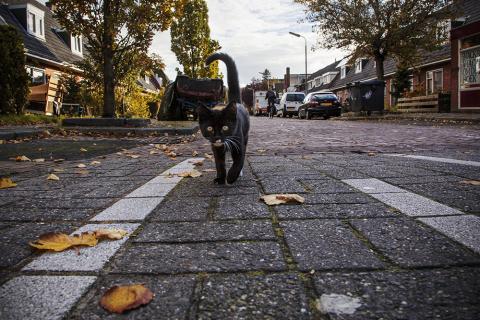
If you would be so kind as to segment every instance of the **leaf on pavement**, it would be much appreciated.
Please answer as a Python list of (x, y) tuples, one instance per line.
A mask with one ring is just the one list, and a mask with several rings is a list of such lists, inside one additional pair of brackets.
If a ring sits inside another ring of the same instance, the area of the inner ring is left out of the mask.
[(102, 163), (99, 161), (93, 161), (89, 164), (94, 165), (99, 165)]
[(53, 172), (63, 172), (66, 170), (62, 168), (55, 168), (54, 167)]
[(154, 295), (152, 291), (151, 291), (142, 284), (134, 284), (132, 285), (118, 286), (114, 286), (106, 291), (102, 297), (100, 301), (100, 305), (105, 309), (111, 312), (119, 314), (131, 309), (138, 308), (139, 306), (147, 304), (153, 299)]
[(260, 197), (260, 199), (264, 201), (267, 205), (271, 206), (276, 205), (288, 203), (300, 203), (300, 204), (304, 203), (305, 199), (297, 194), (273, 194), (269, 195), (265, 195)]
[(57, 175), (53, 174), (49, 174), (47, 177), (47, 180), (50, 180), (59, 181), (60, 179)]
[(193, 151), (192, 154), (193, 157), (196, 157), (199, 153), (197, 151)]
[(125, 156), (132, 158), (132, 159), (136, 159), (140, 157), (139, 155), (132, 154), (128, 154)]
[(23, 155), (21, 156), (17, 156), (15, 159), (15, 161), (20, 162), (30, 161), (32, 160), (27, 157)]
[(62, 162), (66, 159), (60, 159), (62, 158), (58, 159), (54, 159), (53, 161), (56, 163)]
[(41, 163), (45, 162), (45, 159), (43, 158), (39, 158), (37, 159), (33, 159), (32, 161), (37, 163)]
[(42, 250), (52, 250), (58, 252), (63, 251), (71, 247), (78, 246), (95, 246), (98, 242), (98, 240), (94, 233), (85, 232), (79, 235), (70, 236), (63, 233), (48, 233), (40, 236), (38, 240), (29, 243), (31, 246)]
[(80, 151), (83, 152), (87, 152), (88, 150), (84, 148), (80, 148)]
[(376, 156), (376, 153), (374, 152), (368, 152), (367, 155), (370, 156)]
[(195, 169), (193, 169), (191, 170), (182, 172), (177, 174), (177, 176), (182, 177), (190, 177), (194, 178), (199, 177), (203, 174)]
[(212, 160), (213, 160), (213, 156), (207, 153), (204, 154), (204, 155), (207, 159)]
[(257, 149), (257, 152), (262, 153), (264, 153), (268, 150), (262, 149)]
[(75, 167), (80, 168), (86, 168), (86, 165), (82, 163), (79, 164)]
[(149, 153), (150, 155), (159, 154), (160, 152), (156, 150), (151, 150)]
[(12, 179), (8, 177), (3, 177), (5, 178), (0, 178), (0, 189), (12, 188), (17, 186), (17, 185)]
[(202, 166), (204, 162), (203, 160), (192, 160), (188, 162), (192, 163), (194, 166)]
[(206, 169), (202, 170), (202, 172), (216, 172), (216, 170), (214, 169)]
[(128, 232), (122, 229), (98, 229), (94, 231), (94, 233), (97, 239), (104, 239), (119, 240), (123, 238)]
[(171, 151), (172, 152), (168, 152), (166, 155), (172, 159), (175, 159), (177, 155), (175, 152)]
[(464, 181), (460, 181), (459, 183), (464, 184), (478, 186), (480, 186), (480, 181), (476, 180), (462, 180)]

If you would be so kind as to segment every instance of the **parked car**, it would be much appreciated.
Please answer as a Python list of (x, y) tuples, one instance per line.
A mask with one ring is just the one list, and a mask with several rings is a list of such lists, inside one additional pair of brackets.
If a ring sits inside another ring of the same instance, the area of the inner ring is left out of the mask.
[(286, 117), (287, 115), (291, 117), (294, 115), (298, 115), (298, 108), (302, 105), (302, 101), (303, 101), (305, 97), (304, 93), (300, 92), (287, 92), (282, 95), (282, 97), (280, 101), (280, 109), (277, 109), (277, 114), (281, 115), (282, 117)]
[(265, 98), (267, 91), (255, 91), (254, 96), (255, 101), (254, 102), (254, 114), (255, 116), (266, 115), (267, 113), (268, 102)]
[(341, 116), (341, 104), (337, 96), (333, 92), (323, 91), (318, 92), (313, 92), (308, 94), (305, 98), (302, 105), (298, 108), (298, 115), (300, 119), (310, 119), (314, 116), (323, 116), (324, 119)]

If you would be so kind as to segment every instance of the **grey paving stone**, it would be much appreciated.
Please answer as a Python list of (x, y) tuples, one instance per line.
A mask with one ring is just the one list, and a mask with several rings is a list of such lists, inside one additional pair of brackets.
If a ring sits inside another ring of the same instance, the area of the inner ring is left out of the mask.
[(112, 198), (108, 198), (94, 199), (92, 198), (87, 201), (84, 199), (73, 198), (69, 199), (65, 198), (59, 198), (57, 199), (25, 199), (19, 203), (14, 204), (16, 208), (22, 208), (22, 210), (29, 209), (41, 209), (70, 208), (83, 209), (88, 208), (95, 209), (108, 207), (112, 203), (118, 199)]
[(258, 221), (240, 222), (193, 222), (171, 223), (149, 223), (134, 240), (136, 242), (176, 242), (180, 243), (185, 242), (222, 241), (245, 240), (276, 240), (271, 221)]
[(341, 180), (345, 183), (352, 186), (357, 189), (368, 194), (383, 193), (396, 193), (407, 192), (407, 191), (385, 182), (374, 178), (368, 179), (351, 179)]
[(33, 255), (33, 249), (27, 244), (32, 241), (33, 241), (43, 234), (50, 232), (58, 232), (71, 233), (79, 224), (50, 224), (28, 223), (9, 223), (2, 226), (0, 234), (0, 252), (2, 253), (0, 256), (0, 267), (10, 267), (15, 265), (24, 259)]
[(339, 194), (327, 193), (303, 194), (299, 194), (305, 198), (305, 204), (357, 204), (374, 203), (375, 201), (374, 199), (365, 194), (357, 192), (358, 193), (343, 193)]
[[(480, 285), (479, 268), (455, 268), (448, 270), (431, 270), (396, 272), (385, 272), (320, 274), (315, 276), (315, 286), (320, 297), (345, 296), (358, 299), (360, 304), (353, 314), (328, 312), (329, 319), (336, 320), (418, 319), (448, 319), (477, 320), (480, 313), (480, 305), (478, 301), (478, 289)], [(336, 308), (341, 310), (342, 306)]]
[(79, 209), (81, 208), (59, 209), (23, 208), (21, 207), (12, 206), (8, 207), (0, 208), (0, 221), (24, 221), (29, 222), (34, 221), (38, 222), (59, 221), (83, 221), (88, 219), (95, 214), (98, 210), (92, 209)]
[(437, 232), (418, 223), (408, 218), (389, 218), (385, 219), (375, 219), (351, 220), (352, 225), (362, 233), (381, 253), (389, 258), (397, 264), (403, 267), (445, 266), (462, 264), (480, 263), (480, 257), (476, 256)]
[(157, 198), (128, 198), (122, 199), (112, 205), (91, 219), (93, 221), (110, 221), (133, 220), (143, 220), (149, 214), (161, 203), (163, 199), (161, 196)]
[(460, 215), (462, 212), (437, 202), (413, 193), (386, 193), (384, 194), (371, 194), (371, 196), (386, 204), (399, 210), (403, 213), (409, 216), (421, 216), (444, 215)]
[(349, 168), (332, 165), (325, 165), (319, 166), (315, 165), (315, 169), (323, 174), (325, 174), (334, 178), (339, 179), (354, 179), (367, 178), (370, 176), (369, 175)]
[(280, 248), (278, 244), (274, 242), (249, 242), (245, 243), (236, 242), (232, 243), (213, 243), (181, 244), (169, 245), (165, 244), (135, 245), (131, 247), (121, 256), (114, 261), (113, 268), (114, 272), (143, 273), (166, 273), (171, 274), (189, 272), (227, 272), (257, 270), (283, 270), (285, 266)]
[[(23, 270), (37, 271), (41, 270), (50, 271), (97, 271), (102, 269), (103, 267), (124, 243), (128, 240), (129, 236), (127, 234), (123, 239), (111, 241), (101, 241), (96, 246), (81, 248), (79, 254), (74, 250), (68, 250), (60, 252), (51, 253), (47, 252), (37, 258), (23, 268)], [(115, 228), (122, 229), (130, 233), (134, 231), (138, 228), (139, 224), (102, 224), (100, 225), (90, 224), (82, 227), (73, 233), (79, 233), (87, 231), (93, 231), (100, 228)]]
[(303, 185), (299, 183), (295, 177), (273, 177), (265, 178), (261, 179), (261, 183), (266, 193), (295, 193), (299, 192), (302, 193), (307, 191)]
[(349, 269), (362, 268), (380, 268), (385, 265), (358, 239), (354, 235), (345, 225), (338, 221), (318, 220), (306, 220), (304, 221), (284, 221), (280, 223), (285, 232), (285, 237), (294, 258), (298, 264), (300, 270), (307, 271), (313, 269), (317, 270), (326, 269), (334, 269), (345, 268)]
[(250, 195), (224, 196), (218, 198), (218, 208), (214, 214), (214, 219), (222, 220), (235, 219), (262, 218), (267, 218), (271, 216), (271, 214), (267, 206), (263, 203), (259, 201), (260, 195), (254, 194)]
[(465, 215), (463, 216), (435, 217), (429, 218), (420, 218), (419, 220), (451, 238), (470, 248), (475, 252), (480, 253), (480, 217), (471, 215)]
[(164, 201), (153, 210), (149, 217), (153, 221), (199, 221), (207, 219), (208, 210), (210, 202), (210, 199), (201, 197), (176, 197), (168, 196)]
[[(190, 300), (195, 282), (194, 276), (133, 276), (121, 277), (109, 276), (101, 278), (96, 288), (91, 290), (88, 301), (77, 306), (72, 313), (72, 318), (93, 320), (102, 319), (117, 319), (121, 318), (140, 319), (186, 319), (188, 309), (190, 305)], [(101, 307), (98, 303), (106, 290), (116, 285), (122, 285), (137, 284), (142, 283), (154, 293), (155, 297), (149, 304), (145, 305), (140, 308), (127, 312), (122, 316), (108, 312)]]
[(298, 276), (293, 274), (277, 274), (275, 275), (249, 276), (247, 275), (232, 275), (210, 276), (205, 279), (196, 317), (198, 319), (310, 319), (310, 314), (308, 310), (308, 300), (302, 283)]
[(345, 184), (340, 182), (333, 179), (311, 180), (301, 179), (304, 184), (308, 188), (307, 192), (318, 193), (352, 193), (357, 191), (355, 189)]
[(398, 216), (400, 214), (380, 203), (368, 203), (366, 204), (327, 204), (305, 205), (281, 205), (274, 208), (276, 210), (280, 219), (294, 219), (317, 218), (333, 218), (337, 219), (348, 218), (375, 217), (390, 217)]
[(21, 276), (10, 280), (0, 287), (0, 312), (1, 318), (6, 320), (15, 319), (23, 320), (24, 319), (40, 320), (47, 319), (62, 319), (65, 315), (76, 302), (93, 283), (97, 277), (87, 276)]

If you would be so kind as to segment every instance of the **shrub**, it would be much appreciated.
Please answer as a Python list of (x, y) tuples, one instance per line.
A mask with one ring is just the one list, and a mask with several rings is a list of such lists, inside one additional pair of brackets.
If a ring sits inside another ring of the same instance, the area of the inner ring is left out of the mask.
[(29, 90), (29, 77), (25, 68), (25, 59), (23, 41), (21, 35), (14, 27), (6, 25), (0, 25), (0, 101), (0, 114), (23, 114), (26, 103)]

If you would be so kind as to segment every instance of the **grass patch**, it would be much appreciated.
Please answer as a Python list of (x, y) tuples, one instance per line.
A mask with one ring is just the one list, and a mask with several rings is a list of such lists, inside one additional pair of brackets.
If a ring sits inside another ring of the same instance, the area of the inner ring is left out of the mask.
[(52, 116), (41, 115), (33, 114), (26, 114), (24, 115), (0, 115), (0, 126), (4, 126), (27, 125), (50, 124), (57, 124), (60, 120), (59, 118)]

